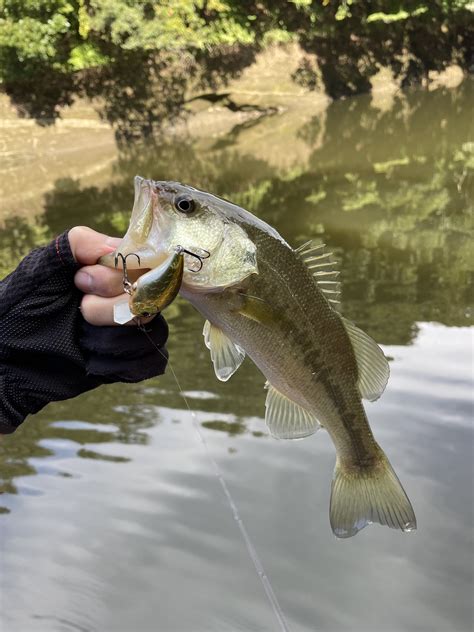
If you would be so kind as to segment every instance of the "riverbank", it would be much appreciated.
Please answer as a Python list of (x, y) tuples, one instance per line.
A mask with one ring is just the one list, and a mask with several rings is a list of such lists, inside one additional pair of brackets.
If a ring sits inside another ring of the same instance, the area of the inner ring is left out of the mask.
[[(332, 100), (322, 91), (305, 89), (291, 79), (305, 54), (297, 45), (272, 46), (257, 56), (256, 61), (222, 89), (211, 93), (194, 92), (186, 95), (186, 105), (181, 118), (163, 126), (163, 136), (168, 140), (192, 139), (202, 151), (206, 151), (221, 140), (238, 146), (241, 153), (263, 160), (274, 168), (288, 170), (295, 164), (301, 164), (310, 153), (309, 145), (299, 130), (315, 117), (322, 117)], [(79, 99), (71, 106), (61, 108), (59, 119), (39, 121), (20, 117), (6, 95), (0, 93), (0, 125), (2, 132), (0, 147), (0, 222), (14, 215), (29, 217), (41, 212), (43, 195), (63, 179), (80, 180), (84, 186), (100, 186), (114, 177), (114, 164), (125, 149), (117, 149), (113, 128), (100, 117), (102, 102)], [(386, 68), (373, 77), (371, 95), (366, 97), (378, 111), (389, 111), (395, 99), (404, 97), (399, 84)], [(442, 73), (432, 73), (427, 89), (454, 88), (463, 81), (464, 75), (460, 67), (452, 66)], [(28, 183), (23, 182), (26, 166), (29, 174)]]

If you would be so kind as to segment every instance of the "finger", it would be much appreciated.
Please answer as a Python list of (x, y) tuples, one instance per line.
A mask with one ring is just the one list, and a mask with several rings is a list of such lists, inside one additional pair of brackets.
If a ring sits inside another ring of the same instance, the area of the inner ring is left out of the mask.
[(104, 297), (114, 297), (123, 293), (123, 275), (121, 271), (112, 269), (99, 265), (85, 266), (76, 273), (74, 280), (76, 287), (83, 292), (89, 294), (95, 294)]
[[(104, 297), (113, 297), (123, 293), (123, 272), (120, 270), (115, 270), (99, 265), (84, 266), (76, 273), (74, 281), (77, 288), (83, 292), (89, 294), (95, 294)], [(130, 270), (128, 273), (128, 280), (132, 283), (147, 270)]]
[(121, 241), (120, 238), (111, 237), (84, 226), (76, 226), (69, 231), (68, 238), (73, 255), (77, 262), (84, 264), (95, 264), (101, 256), (113, 252)]
[[(124, 292), (122, 295), (113, 298), (109, 297), (103, 297), (92, 294), (87, 294), (83, 297), (80, 308), (84, 319), (90, 324), (98, 326), (104, 326), (117, 325), (114, 321), (114, 305), (123, 300), (127, 296)], [(140, 322), (144, 324), (152, 320), (153, 316), (145, 319), (141, 317)], [(136, 322), (130, 321), (129, 325), (136, 325)]]

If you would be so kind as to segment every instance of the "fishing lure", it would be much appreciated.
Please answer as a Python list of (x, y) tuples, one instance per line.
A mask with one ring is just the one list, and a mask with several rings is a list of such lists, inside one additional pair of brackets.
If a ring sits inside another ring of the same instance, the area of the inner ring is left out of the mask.
[(134, 253), (130, 253), (125, 256), (118, 252), (115, 258), (115, 267), (119, 266), (117, 261), (121, 258), (123, 271), (123, 290), (129, 295), (128, 299), (121, 301), (114, 306), (114, 321), (118, 324), (123, 324), (135, 318), (147, 317), (158, 314), (173, 302), (177, 295), (182, 283), (184, 268), (184, 254), (188, 255), (197, 259), (197, 266), (187, 268), (192, 272), (198, 272), (202, 269), (203, 261), (211, 255), (208, 251), (202, 251), (202, 255), (190, 251), (178, 245), (169, 255), (162, 264), (142, 275), (136, 282), (132, 283), (129, 278), (126, 259), (130, 256), (135, 256), (140, 266), (140, 256)]

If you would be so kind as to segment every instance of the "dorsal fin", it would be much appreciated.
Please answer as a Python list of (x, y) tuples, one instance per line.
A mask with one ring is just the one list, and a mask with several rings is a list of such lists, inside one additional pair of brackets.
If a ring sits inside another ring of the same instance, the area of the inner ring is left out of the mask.
[(315, 281), (318, 287), (322, 292), (332, 307), (336, 310), (339, 303), (340, 287), (340, 283), (337, 279), (339, 272), (337, 268), (337, 264), (331, 252), (325, 252), (325, 244), (317, 244), (310, 240), (295, 250), (295, 251), (312, 273)]

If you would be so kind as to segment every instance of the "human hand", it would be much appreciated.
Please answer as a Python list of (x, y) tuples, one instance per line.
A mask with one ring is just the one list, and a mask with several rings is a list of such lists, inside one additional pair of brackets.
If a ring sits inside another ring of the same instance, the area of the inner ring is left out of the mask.
[[(113, 252), (120, 241), (85, 227), (76, 227), (59, 236), (44, 247), (35, 249), (24, 258), (13, 272), (0, 282), (0, 426), (0, 434), (12, 433), (29, 414), (37, 412), (50, 402), (68, 399), (105, 383), (121, 382), (128, 383), (138, 382), (161, 374), (165, 371), (168, 354), (165, 346), (168, 334), (167, 324), (161, 315), (157, 315), (147, 329), (146, 337), (135, 327), (106, 326), (113, 325), (113, 305), (124, 297), (121, 271), (95, 264), (102, 255)], [(136, 270), (137, 275), (144, 271)]]
[[(76, 226), (69, 231), (68, 236), (71, 249), (75, 259), (83, 267), (75, 274), (74, 282), (77, 288), (84, 293), (80, 308), (84, 319), (91, 324), (101, 326), (114, 325), (114, 305), (124, 297), (122, 270), (115, 270), (96, 263), (101, 256), (113, 252), (122, 239), (105, 235), (83, 226)], [(134, 282), (144, 271), (129, 270), (129, 279)], [(147, 322), (152, 319), (149, 318), (141, 322)], [(130, 324), (134, 324), (132, 320)]]

